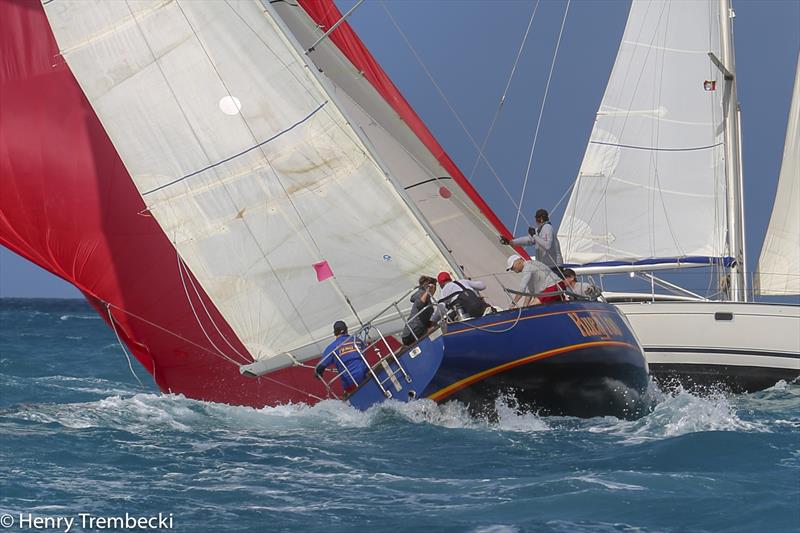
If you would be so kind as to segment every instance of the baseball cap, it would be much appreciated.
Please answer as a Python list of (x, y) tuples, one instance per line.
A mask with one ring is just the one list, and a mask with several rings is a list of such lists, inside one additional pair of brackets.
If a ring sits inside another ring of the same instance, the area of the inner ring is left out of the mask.
[(510, 256), (509, 257), (507, 261), (507, 271), (510, 271), (517, 260), (522, 259), (522, 258), (519, 254), (514, 254)]
[(333, 331), (334, 335), (339, 335), (339, 334), (347, 332), (347, 326), (345, 322), (340, 320), (334, 323), (333, 327)]
[(440, 272), (437, 277), (437, 281), (441, 284), (442, 284), (448, 281), (449, 281), (453, 280), (448, 272)]

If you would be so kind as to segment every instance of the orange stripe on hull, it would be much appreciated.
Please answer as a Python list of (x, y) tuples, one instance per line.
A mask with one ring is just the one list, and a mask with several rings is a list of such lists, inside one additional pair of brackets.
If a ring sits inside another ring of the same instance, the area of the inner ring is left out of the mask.
[(568, 352), (589, 347), (606, 346), (626, 346), (638, 351), (638, 347), (626, 342), (616, 341), (597, 341), (567, 346), (527, 356), (508, 363), (491, 368), (458, 381), (428, 396), (428, 398), (435, 401), (439, 401), (468, 386), (480, 380), (499, 373), (509, 369), (529, 363), (533, 361), (542, 359)]

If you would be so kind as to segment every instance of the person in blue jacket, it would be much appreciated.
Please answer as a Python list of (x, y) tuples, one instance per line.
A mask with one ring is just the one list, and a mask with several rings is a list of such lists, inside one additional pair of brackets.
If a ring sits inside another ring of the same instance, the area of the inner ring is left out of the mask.
[(362, 341), (348, 334), (347, 325), (342, 321), (336, 321), (333, 326), (333, 331), (336, 336), (335, 340), (327, 346), (321, 359), (315, 368), (315, 374), (320, 380), (325, 369), (334, 364), (341, 375), (342, 384), (346, 393), (352, 393), (364, 378), (367, 371), (366, 365), (358, 350), (364, 351), (366, 347)]

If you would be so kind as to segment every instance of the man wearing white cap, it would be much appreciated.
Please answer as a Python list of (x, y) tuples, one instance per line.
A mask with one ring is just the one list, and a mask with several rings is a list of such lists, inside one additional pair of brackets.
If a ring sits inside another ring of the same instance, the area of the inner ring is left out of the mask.
[[(538, 261), (530, 260), (524, 260), (519, 254), (512, 254), (507, 261), (507, 271), (511, 271), (523, 274), (519, 291), (520, 293), (536, 294), (540, 293), (547, 287), (555, 284), (559, 282), (560, 278), (553, 273), (550, 268)], [(522, 307), (530, 305), (532, 298), (535, 304), (541, 303), (537, 298), (530, 296), (525, 296)], [(518, 294), (513, 296), (511, 305), (515, 307), (522, 296)]]

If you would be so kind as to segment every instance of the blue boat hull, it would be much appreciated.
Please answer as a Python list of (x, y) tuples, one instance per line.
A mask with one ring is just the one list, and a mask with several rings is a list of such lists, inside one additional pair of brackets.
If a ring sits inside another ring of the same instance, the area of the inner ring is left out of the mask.
[(479, 411), (492, 409), (498, 396), (513, 397), (520, 406), (545, 414), (587, 417), (612, 415), (623, 418), (635, 418), (647, 412), (648, 367), (640, 346), (623, 315), (614, 306), (593, 302), (570, 302), (505, 311), (473, 320), (448, 325), (447, 331), (423, 340), (416, 347), (399, 358), (405, 374), (393, 365), (377, 367), (376, 375), (383, 384), (383, 390), (373, 378), (363, 384), (348, 400), (357, 407), (365, 408), (391, 397), (402, 402), (425, 396), (436, 401), (458, 400)]

